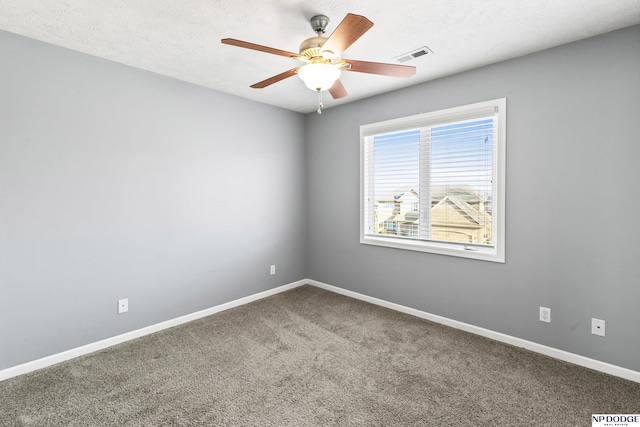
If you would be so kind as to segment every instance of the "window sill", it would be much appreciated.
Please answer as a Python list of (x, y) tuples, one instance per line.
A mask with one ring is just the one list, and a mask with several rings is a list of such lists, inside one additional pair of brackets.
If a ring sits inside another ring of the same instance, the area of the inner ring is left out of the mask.
[(365, 236), (361, 236), (360, 243), (370, 245), (399, 249), (431, 253), (442, 255), (501, 263), (505, 263), (504, 251), (500, 251), (495, 248), (489, 248), (473, 246), (473, 250), (461, 245), (431, 242), (389, 237)]

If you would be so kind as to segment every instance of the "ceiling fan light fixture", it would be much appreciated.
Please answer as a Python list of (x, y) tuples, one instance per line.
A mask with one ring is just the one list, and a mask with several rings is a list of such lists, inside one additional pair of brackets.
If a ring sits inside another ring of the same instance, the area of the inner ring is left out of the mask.
[(318, 114), (323, 107), (322, 100), (322, 92), (327, 90), (333, 99), (341, 99), (349, 94), (339, 78), (342, 71), (374, 74), (395, 77), (412, 77), (416, 71), (416, 67), (404, 65), (352, 60), (344, 60), (340, 59), (341, 54), (370, 29), (374, 24), (364, 16), (348, 13), (328, 38), (323, 36), (329, 20), (325, 15), (317, 15), (311, 18), (310, 24), (317, 36), (305, 39), (300, 46), (298, 54), (292, 52), (231, 38), (222, 39), (221, 43), (243, 48), (295, 59), (305, 63), (306, 65), (290, 69), (250, 86), (252, 88), (261, 89), (297, 74), (309, 89), (317, 92), (318, 100)]
[(308, 88), (314, 91), (325, 91), (331, 88), (335, 82), (340, 76), (340, 69), (333, 65), (325, 63), (312, 63), (302, 66), (298, 71), (298, 75)]

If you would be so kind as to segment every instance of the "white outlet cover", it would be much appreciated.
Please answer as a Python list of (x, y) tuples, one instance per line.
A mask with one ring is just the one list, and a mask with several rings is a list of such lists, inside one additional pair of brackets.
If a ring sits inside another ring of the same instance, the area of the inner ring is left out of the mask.
[(126, 298), (124, 299), (122, 299), (118, 300), (118, 314), (122, 314), (123, 313), (128, 312), (128, 299)]
[(543, 307), (539, 307), (539, 320), (543, 322), (551, 323), (551, 312), (550, 308)]
[(592, 328), (591, 333), (594, 335), (605, 337), (605, 322), (604, 320), (592, 318)]
[(271, 265), (270, 268), (270, 273), (271, 275), (275, 275), (276, 270), (276, 266), (275, 265)]

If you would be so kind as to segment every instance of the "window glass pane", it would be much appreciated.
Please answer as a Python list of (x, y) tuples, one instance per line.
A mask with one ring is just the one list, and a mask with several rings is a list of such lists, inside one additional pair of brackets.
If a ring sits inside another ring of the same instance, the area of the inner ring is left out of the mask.
[(413, 130), (409, 131), (375, 136), (373, 140), (374, 155), (373, 160), (374, 233), (378, 234), (402, 236), (412, 236), (411, 225), (417, 225), (418, 215), (419, 162), (420, 136), (420, 130)]
[[(427, 239), (434, 241), (480, 245), (492, 245), (492, 228), (491, 205), (493, 186), (494, 118), (488, 118), (390, 134), (378, 135), (373, 138), (374, 149), (373, 168), (375, 234)], [(420, 190), (430, 191), (431, 197), (426, 199), (429, 210), (421, 216), (426, 219), (427, 228), (423, 236), (419, 235), (420, 211)], [(428, 155), (420, 156), (420, 149), (428, 150)], [(421, 168), (420, 161), (429, 163)]]
[(494, 118), (485, 119), (439, 126), (431, 128), (431, 240), (469, 244), (492, 245), (492, 226), (491, 205), (493, 189), (494, 151)]

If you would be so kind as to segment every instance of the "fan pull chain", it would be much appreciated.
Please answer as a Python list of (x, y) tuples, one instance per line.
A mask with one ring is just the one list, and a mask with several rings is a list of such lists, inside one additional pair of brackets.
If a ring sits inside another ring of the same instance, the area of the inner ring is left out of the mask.
[(322, 93), (319, 89), (318, 92), (318, 107), (317, 112), (318, 114), (322, 114), (322, 111), (321, 111), (323, 107), (322, 98)]

